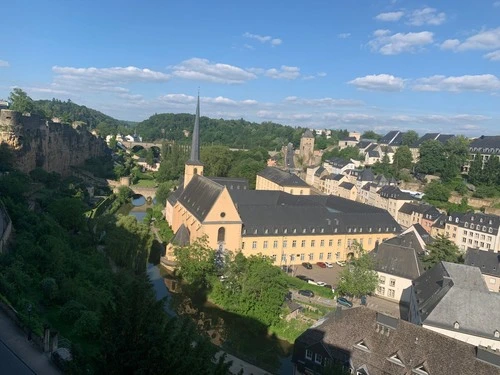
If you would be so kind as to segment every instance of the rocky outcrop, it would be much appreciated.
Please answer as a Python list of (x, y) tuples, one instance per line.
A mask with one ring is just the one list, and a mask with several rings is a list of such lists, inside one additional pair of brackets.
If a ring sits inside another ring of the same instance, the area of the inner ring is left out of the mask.
[(25, 115), (9, 110), (0, 110), (0, 143), (7, 143), (14, 153), (15, 167), (24, 172), (28, 172), (38, 167), (42, 168), (48, 172), (55, 172), (65, 175), (70, 175), (70, 166), (77, 166), (83, 164), (86, 159), (106, 155), (107, 147), (104, 140), (92, 134), (81, 126), (73, 126), (52, 122), (35, 115)]

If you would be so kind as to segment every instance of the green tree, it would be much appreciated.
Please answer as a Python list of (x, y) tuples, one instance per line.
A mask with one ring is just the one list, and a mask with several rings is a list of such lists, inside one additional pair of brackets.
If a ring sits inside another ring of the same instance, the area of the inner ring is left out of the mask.
[(413, 159), (412, 154), (408, 146), (405, 145), (400, 147), (396, 150), (393, 160), (393, 165), (396, 171), (398, 171), (401, 169), (409, 169), (412, 167)]
[(23, 113), (27, 112), (30, 113), (34, 111), (35, 107), (32, 99), (28, 96), (26, 92), (19, 88), (14, 88), (12, 92), (11, 92), (9, 96), (9, 100), (11, 104), (10, 109)]
[(77, 198), (68, 197), (64, 197), (54, 201), (49, 205), (48, 210), (55, 219), (65, 228), (71, 230), (76, 231), (80, 230), (85, 222), (84, 211), (85, 213), (85, 206), (81, 200)]
[(175, 185), (175, 181), (167, 181), (159, 184), (156, 193), (156, 199), (159, 204), (164, 207), (166, 204), (167, 199)]
[(405, 132), (402, 137), (402, 145), (405, 146), (410, 146), (417, 142), (419, 138), (419, 136), (417, 132), (412, 130), (408, 130), (410, 131)]
[(476, 185), (479, 184), (483, 181), (483, 165), (482, 158), (480, 153), (477, 153), (472, 161), (471, 161), (469, 170), (468, 174), (468, 178), (469, 182)]
[(174, 253), (176, 258), (180, 276), (190, 284), (202, 286), (208, 286), (210, 277), (214, 276), (216, 272), (215, 259), (215, 251), (208, 246), (206, 236), (198, 239), (192, 244), (187, 246), (175, 248)]
[(148, 165), (153, 166), (154, 164), (154, 152), (152, 148), (148, 148), (150, 149), (147, 149), (145, 157), (145, 161)]
[(370, 255), (363, 250), (358, 244), (356, 249), (357, 257), (353, 258), (348, 266), (343, 269), (340, 276), (340, 281), (337, 290), (341, 295), (346, 295), (360, 298), (361, 297), (373, 293), (378, 285), (378, 275), (374, 268), (373, 261)]
[(376, 132), (370, 130), (363, 133), (361, 137), (363, 139), (373, 139), (377, 141), (381, 138), (381, 135), (376, 133)]
[(442, 172), (445, 166), (446, 156), (445, 158), (444, 148), (443, 144), (436, 140), (430, 140), (424, 142), (420, 147), (420, 157), (418, 162), (416, 166), (417, 171), (426, 174), (433, 174)]
[(122, 204), (127, 203), (129, 203), (133, 195), (133, 192), (129, 187), (125, 186), (120, 186), (116, 195), (117, 196), (117, 200)]
[(485, 164), (484, 168), (485, 172), (484, 174), (483, 181), (486, 185), (493, 186), (500, 181), (500, 161), (499, 156), (491, 155)]
[(206, 147), (203, 147), (200, 152), (200, 158), (204, 165), (204, 174), (208, 176), (226, 177), (233, 161), (233, 155), (229, 148), (224, 146), (210, 146)]
[(426, 269), (432, 268), (433, 266), (441, 261), (456, 263), (463, 263), (462, 258), (458, 246), (446, 237), (440, 235), (431, 243), (427, 245), (427, 255), (423, 256), (423, 261)]
[(429, 201), (433, 201), (446, 202), (448, 201), (451, 195), (451, 191), (447, 186), (443, 184), (438, 181), (433, 181), (426, 185), (424, 190), (425, 196), (424, 195), (425, 200)]

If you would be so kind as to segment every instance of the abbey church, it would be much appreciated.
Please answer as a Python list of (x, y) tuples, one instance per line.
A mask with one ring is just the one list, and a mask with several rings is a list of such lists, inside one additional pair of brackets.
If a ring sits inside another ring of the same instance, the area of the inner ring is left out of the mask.
[(279, 266), (300, 264), (305, 261), (311, 262), (344, 260), (353, 255), (355, 242), (362, 245), (363, 249), (370, 251), (379, 243), (401, 232), (401, 228), (387, 211), (336, 196), (311, 195), (307, 184), (294, 175), (275, 168), (267, 168), (258, 174), (257, 190), (248, 190), (248, 181), (241, 179), (203, 176), (203, 163), (199, 160), (200, 150), (199, 134), (200, 105), (198, 97), (190, 158), (185, 165), (184, 177), (178, 189), (169, 196), (166, 205), (166, 219), (176, 235), (167, 247), (166, 260), (175, 262), (174, 251), (175, 246), (185, 246), (206, 235), (210, 248), (234, 251), (242, 251), (246, 256), (260, 254), (268, 256)]

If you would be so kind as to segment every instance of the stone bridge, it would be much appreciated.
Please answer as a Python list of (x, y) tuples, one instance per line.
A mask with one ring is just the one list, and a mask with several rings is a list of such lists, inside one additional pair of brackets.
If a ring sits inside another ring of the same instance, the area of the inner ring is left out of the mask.
[[(139, 142), (121, 141), (120, 143), (126, 147), (126, 148), (130, 149), (136, 146), (140, 146), (146, 149), (148, 149), (152, 147), (156, 147), (160, 149), (161, 149), (162, 145), (162, 142)], [(168, 144), (174, 142), (168, 141), (164, 141)]]
[(142, 187), (138, 186), (130, 185), (129, 187), (134, 193), (135, 194), (144, 196), (147, 200), (154, 199), (156, 195), (157, 188)]

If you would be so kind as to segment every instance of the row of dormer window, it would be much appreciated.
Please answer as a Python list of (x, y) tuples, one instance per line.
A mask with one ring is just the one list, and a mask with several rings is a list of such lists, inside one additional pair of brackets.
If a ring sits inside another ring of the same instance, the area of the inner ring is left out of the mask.
[[(281, 232), (283, 234), (295, 234), (300, 233), (305, 234), (309, 233), (312, 234), (321, 233), (319, 234), (325, 233), (324, 228), (317, 228), (320, 230), (316, 230), (316, 228), (310, 228), (308, 232), (308, 228), (302, 228), (302, 230), (298, 230), (296, 227), (291, 230), (284, 228)], [(258, 229), (254, 229), (249, 231), (247, 229), (243, 229), (243, 235), (250, 234), (270, 234), (272, 233), (277, 234), (281, 233), (279, 229), (275, 228), (272, 230), (265, 228), (263, 231)], [(385, 232), (390, 232), (392, 228), (388, 227), (384, 228), (380, 227), (374, 229), (371, 227), (369, 227), (367, 233), (378, 232), (380, 233)], [(351, 227), (347, 227), (347, 233), (363, 233), (363, 228)], [(333, 233), (338, 233), (338, 228), (333, 228)], [(392, 231), (396, 233), (397, 228), (393, 226)]]

